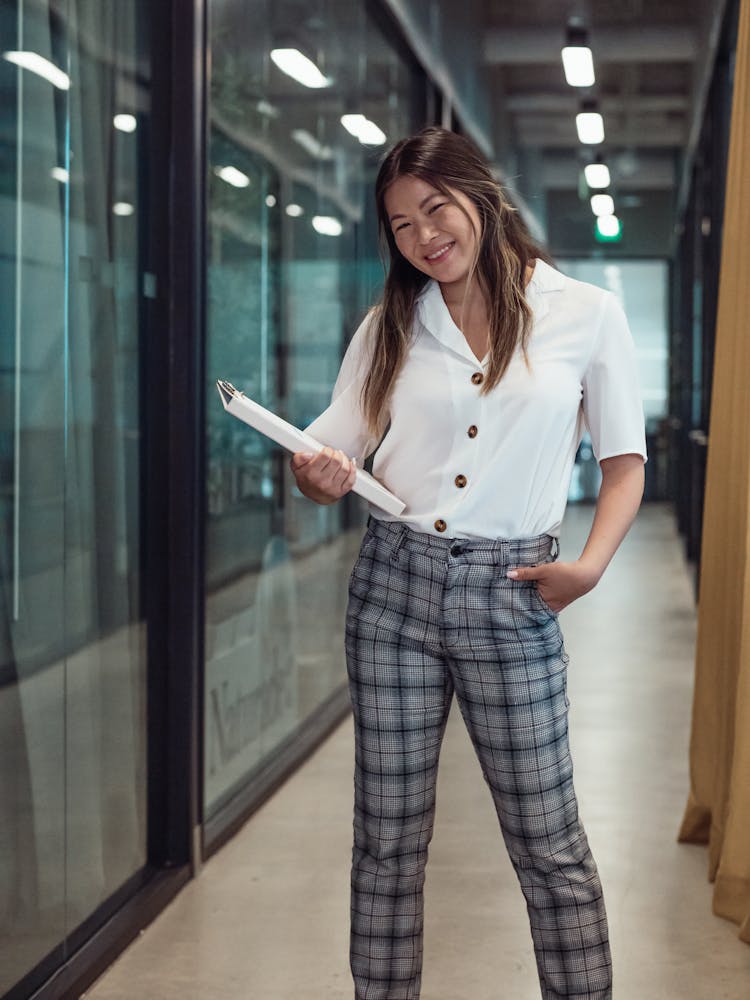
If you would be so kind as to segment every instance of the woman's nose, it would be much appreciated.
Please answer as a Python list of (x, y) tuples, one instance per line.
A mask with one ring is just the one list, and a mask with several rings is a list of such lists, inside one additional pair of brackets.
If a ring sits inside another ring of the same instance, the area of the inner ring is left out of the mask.
[(431, 220), (426, 220), (418, 225), (418, 237), (421, 244), (427, 245), (430, 241), (437, 234), (438, 230), (436, 224)]

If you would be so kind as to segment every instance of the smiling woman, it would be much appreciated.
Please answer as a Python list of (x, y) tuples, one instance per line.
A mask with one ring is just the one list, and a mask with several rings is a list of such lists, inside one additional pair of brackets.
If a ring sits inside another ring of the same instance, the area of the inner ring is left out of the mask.
[(490, 360), (481, 393), (488, 393), (498, 384), (517, 348), (520, 328), (520, 347), (526, 361), (531, 315), (524, 292), (536, 259), (549, 260), (545, 251), (533, 241), (525, 225), (494, 178), (486, 161), (468, 139), (432, 126), (393, 147), (378, 176), (375, 193), (381, 237), (390, 254), (390, 267), (386, 282), (372, 369), (364, 387), (364, 405), (371, 431), (376, 434), (383, 429), (384, 404), (403, 362), (407, 346), (405, 335), (417, 296), (430, 278), (439, 282), (449, 312), (479, 359), (490, 349)]
[(385, 204), (395, 241), (401, 254), (418, 269), (433, 276), (439, 275), (439, 280), (453, 299), (465, 293), (469, 286), (468, 275), (475, 264), (481, 231), (481, 225), (478, 212), (472, 201), (460, 190), (450, 189), (446, 195), (418, 177), (405, 175), (396, 179), (386, 191)]
[[(439, 750), (454, 692), (492, 794), (505, 842), (525, 896), (543, 996), (611, 1000), (612, 982), (607, 918), (599, 875), (578, 815), (567, 732), (566, 653), (557, 614), (594, 587), (634, 517), (642, 497), (645, 435), (633, 344), (623, 312), (613, 294), (563, 276), (543, 258), (472, 143), (446, 130), (432, 127), (396, 144), (382, 164), (375, 184), (381, 234), (390, 254), (383, 298), (356, 331), (340, 368), (329, 409), (307, 430), (333, 433), (329, 455), (294, 455), (291, 466), (304, 494), (328, 506), (351, 489), (350, 458), (365, 459), (376, 449), (373, 473), (407, 503), (398, 517), (374, 508), (350, 580), (345, 646), (355, 726), (355, 815), (351, 883), (350, 961), (357, 996), (418, 997), (422, 971), (423, 884), (433, 826)], [(576, 451), (587, 424), (604, 480), (590, 537), (579, 560), (557, 563), (559, 535)]]

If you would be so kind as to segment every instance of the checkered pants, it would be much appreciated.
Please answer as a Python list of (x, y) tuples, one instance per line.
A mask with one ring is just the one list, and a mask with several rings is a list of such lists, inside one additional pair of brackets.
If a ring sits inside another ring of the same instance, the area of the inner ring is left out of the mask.
[(568, 740), (566, 674), (568, 660), (556, 614), (544, 603), (533, 581), (514, 581), (504, 576), (507, 567), (553, 561), (551, 535), (499, 540), (438, 538), (403, 526), (371, 518), (350, 581), (346, 629), (347, 665), (355, 725), (355, 790), (351, 901), (351, 963), (356, 1000), (418, 1000), (421, 982), (425, 867), (433, 828), (438, 760), (453, 690), (494, 801), (504, 840), (526, 900), (543, 999), (609, 1000), (612, 995), (612, 973), (606, 913), (599, 876), (578, 812)]

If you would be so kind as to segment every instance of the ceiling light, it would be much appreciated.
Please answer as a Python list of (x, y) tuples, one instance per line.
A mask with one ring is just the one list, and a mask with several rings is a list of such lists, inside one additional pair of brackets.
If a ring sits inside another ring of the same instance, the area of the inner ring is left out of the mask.
[(214, 173), (221, 179), (232, 186), (239, 188), (247, 188), (250, 184), (250, 179), (245, 173), (230, 165), (231, 166), (218, 167), (214, 168)]
[(562, 59), (566, 80), (569, 85), (577, 87), (589, 87), (594, 85), (595, 81), (592, 52), (588, 45), (587, 31), (580, 26), (570, 25), (567, 31), (567, 44), (562, 50)]
[(329, 160), (333, 158), (333, 150), (329, 147), (322, 144), (308, 131), (304, 129), (294, 129), (291, 134), (293, 139), (307, 152), (317, 159), (324, 160)]
[(4, 51), (3, 56), (6, 60), (32, 72), (45, 79), (58, 89), (68, 90), (70, 86), (70, 77), (51, 62), (37, 53), (29, 51)]
[(340, 236), (343, 228), (341, 223), (337, 218), (328, 216), (314, 216), (312, 220), (313, 227), (319, 234), (331, 236)]
[(114, 116), (113, 121), (114, 127), (119, 130), (126, 133), (131, 133), (135, 131), (137, 126), (137, 119), (131, 114), (120, 113)]
[(359, 135), (361, 127), (367, 120), (363, 114), (346, 114), (340, 117), (341, 123), (352, 136), (359, 139)]
[(350, 134), (357, 138), (364, 145), (383, 145), (386, 141), (386, 135), (376, 124), (361, 114), (346, 114), (341, 117), (340, 121)]
[(607, 194), (596, 194), (591, 197), (590, 202), (592, 210), (596, 216), (608, 216), (614, 214), (614, 202), (612, 197)]
[(270, 54), (272, 60), (280, 70), (304, 86), (315, 89), (327, 87), (332, 83), (331, 79), (323, 75), (315, 63), (296, 48), (274, 48)]
[(586, 182), (589, 188), (595, 189), (608, 187), (610, 183), (610, 174), (609, 169), (606, 164), (597, 162), (586, 165), (584, 171)]
[(291, 203), (286, 206), (286, 214), (293, 218), (298, 218), (304, 214), (304, 209), (299, 204)]
[(134, 207), (131, 203), (123, 202), (117, 202), (113, 204), (112, 210), (115, 215), (124, 217), (131, 216), (134, 212)]
[(621, 225), (619, 219), (613, 214), (599, 216), (596, 221), (596, 227), (600, 235), (606, 237), (615, 237), (619, 234)]
[(580, 113), (576, 115), (576, 123), (579, 141), (586, 144), (597, 144), (604, 141), (604, 132), (603, 119), (600, 113), (591, 109), (594, 102), (584, 102), (584, 109)]
[(386, 135), (373, 121), (366, 120), (360, 131), (359, 139), (362, 144), (376, 146), (383, 145), (386, 141)]
[(280, 113), (278, 109), (263, 98), (256, 103), (256, 110), (265, 117), (272, 119), (278, 118)]
[(268, 194), (265, 199), (266, 206), (270, 208), (275, 207), (277, 202), (276, 197), (272, 194)]
[(594, 85), (595, 81), (592, 54), (590, 49), (586, 47), (564, 47), (562, 51), (563, 66), (567, 83), (572, 86), (581, 87), (589, 87)]
[(66, 169), (55, 165), (50, 171), (51, 177), (61, 183), (68, 183), (69, 179), (69, 174)]

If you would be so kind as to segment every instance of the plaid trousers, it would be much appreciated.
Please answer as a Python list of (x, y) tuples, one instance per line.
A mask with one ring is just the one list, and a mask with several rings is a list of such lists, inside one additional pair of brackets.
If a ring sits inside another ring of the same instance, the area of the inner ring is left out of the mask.
[(542, 999), (611, 1000), (612, 970), (606, 913), (599, 876), (578, 811), (568, 739), (567, 657), (557, 616), (543, 601), (534, 581), (515, 581), (505, 576), (507, 567), (553, 561), (552, 535), (497, 540), (440, 538), (371, 517), (350, 579), (346, 626), (347, 671), (355, 724), (354, 841), (352, 858), (350, 962), (357, 1000), (419, 1000), (423, 941), (423, 890), (429, 843), (433, 832), (439, 752), (454, 691), (498, 814), (502, 835), (526, 901)]

